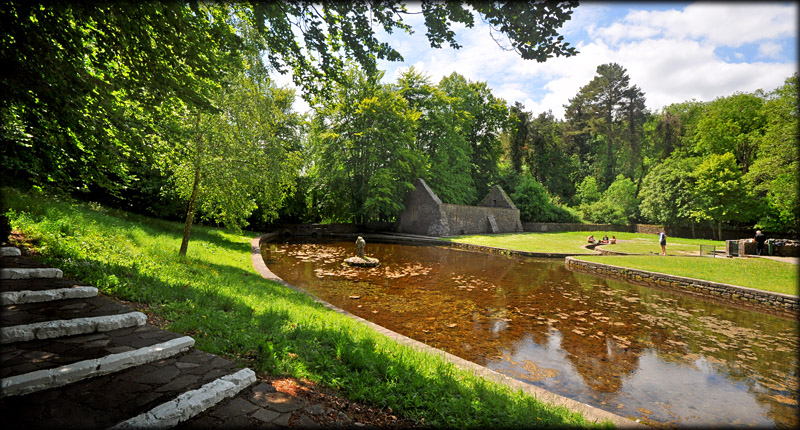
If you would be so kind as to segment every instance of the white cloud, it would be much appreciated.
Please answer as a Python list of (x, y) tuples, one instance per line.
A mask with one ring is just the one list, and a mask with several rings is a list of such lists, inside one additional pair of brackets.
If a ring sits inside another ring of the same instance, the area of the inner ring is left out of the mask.
[[(400, 74), (412, 66), (438, 83), (443, 77), (456, 72), (470, 80), (487, 82), (494, 94), (512, 104), (518, 100), (535, 115), (550, 109), (557, 118), (563, 118), (564, 105), (594, 77), (598, 65), (615, 62), (627, 69), (632, 83), (643, 89), (649, 110), (657, 110), (669, 104), (692, 100), (709, 101), (738, 91), (771, 90), (782, 84), (786, 77), (797, 71), (797, 65), (785, 57), (787, 44), (797, 44), (797, 4), (755, 3), (695, 3), (685, 7), (677, 4), (670, 10), (626, 10), (630, 8), (648, 8), (647, 4), (589, 2), (580, 4), (561, 32), (581, 51), (577, 56), (552, 58), (544, 63), (523, 60), (514, 51), (503, 51), (491, 38), (488, 27), (477, 18), (474, 29), (455, 28), (463, 48), (457, 51), (450, 48), (430, 49), (421, 15), (414, 15), (407, 21), (414, 26), (414, 35), (397, 33), (378, 37), (389, 42), (406, 58), (404, 63), (379, 62), (379, 68), (386, 70), (384, 82), (396, 82)], [(727, 53), (735, 62), (720, 56), (720, 48), (736, 49)], [(609, 17), (620, 17), (613, 22)]]
[(651, 35), (663, 33), (667, 38), (678, 39), (688, 38), (702, 40), (716, 46), (724, 46), (737, 47), (743, 44), (769, 39), (796, 36), (797, 6), (790, 4), (760, 3), (697, 3), (687, 6), (683, 11), (674, 10), (662, 11), (632, 11), (624, 18), (623, 22), (598, 30), (596, 36), (607, 38), (612, 41), (621, 37), (634, 38), (639, 35)]
[(766, 58), (779, 58), (780, 55), (783, 49), (783, 44), (774, 42), (765, 42), (759, 45), (758, 52), (759, 57)]

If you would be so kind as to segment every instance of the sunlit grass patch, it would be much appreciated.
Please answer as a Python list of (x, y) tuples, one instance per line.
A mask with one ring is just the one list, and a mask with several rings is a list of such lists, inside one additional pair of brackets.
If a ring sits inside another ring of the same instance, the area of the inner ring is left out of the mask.
[(798, 295), (798, 265), (760, 258), (737, 258), (687, 257), (666, 255), (668, 256), (584, 256), (576, 257), (581, 260), (668, 274), (723, 283), (781, 293), (786, 294)]

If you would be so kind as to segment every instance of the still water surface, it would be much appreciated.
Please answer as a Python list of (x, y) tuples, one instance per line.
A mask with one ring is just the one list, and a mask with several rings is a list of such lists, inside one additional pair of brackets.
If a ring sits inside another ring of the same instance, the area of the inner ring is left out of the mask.
[(309, 244), (294, 239), (272, 244), (268, 267), (279, 277), (321, 299), (399, 333), (517, 379), (614, 413), (651, 423), (672, 425), (773, 426), (795, 429), (798, 425), (798, 322), (661, 291), (568, 271), (562, 259), (537, 259), (491, 255), (439, 247), (368, 243), (365, 254), (381, 261), (380, 267), (368, 269), (343, 266), (343, 259), (355, 255), (353, 242), (318, 240)]

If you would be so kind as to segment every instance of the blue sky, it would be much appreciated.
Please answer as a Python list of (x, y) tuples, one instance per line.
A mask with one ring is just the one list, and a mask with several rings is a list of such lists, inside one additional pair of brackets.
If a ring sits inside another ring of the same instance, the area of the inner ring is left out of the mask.
[[(760, 88), (769, 91), (783, 84), (784, 80), (797, 70), (797, 36), (798, 6), (795, 2), (581, 2), (561, 31), (567, 41), (578, 48), (580, 54), (567, 58), (553, 58), (544, 63), (521, 59), (515, 52), (502, 50), (491, 37), (487, 26), (477, 17), (474, 28), (454, 27), (461, 49), (429, 48), (421, 15), (407, 15), (406, 20), (415, 30), (414, 34), (379, 35), (379, 39), (387, 41), (404, 56), (404, 62), (379, 62), (379, 68), (386, 71), (384, 82), (395, 82), (400, 73), (412, 66), (430, 77), (433, 84), (455, 71), (474, 81), (485, 81), (496, 96), (503, 98), (510, 105), (519, 100), (534, 115), (549, 110), (558, 118), (563, 118), (563, 105), (594, 77), (598, 64), (616, 62), (626, 68), (633, 84), (638, 85), (645, 93), (647, 107), (654, 112), (669, 104), (692, 100), (707, 101), (739, 91), (750, 92)], [(412, 2), (409, 11), (419, 6)], [(296, 105), (302, 111), (308, 107)]]

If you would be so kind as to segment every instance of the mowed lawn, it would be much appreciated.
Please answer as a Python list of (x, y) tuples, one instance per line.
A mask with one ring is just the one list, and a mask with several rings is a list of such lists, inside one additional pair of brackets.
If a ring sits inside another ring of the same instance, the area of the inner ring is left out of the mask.
[[(523, 233), (448, 237), (443, 240), (532, 252), (572, 254), (583, 260), (717, 282), (787, 294), (798, 295), (799, 278), (798, 273), (799, 265), (761, 258), (734, 258), (699, 256), (700, 245), (712, 245), (719, 251), (725, 251), (725, 241), (668, 237), (667, 242), (667, 257), (659, 255), (661, 251), (656, 235), (607, 231), (583, 232)], [(597, 238), (616, 236), (617, 244), (601, 245), (599, 248), (630, 254), (622, 256), (607, 256), (593, 255), (592, 251), (583, 248), (590, 233)]]
[(582, 256), (576, 257), (581, 260), (668, 274), (729, 284), (785, 294), (798, 295), (798, 265), (762, 258), (745, 258), (666, 256), (629, 255), (631, 256)]
[[(494, 234), (455, 236), (442, 238), (444, 240), (531, 252), (570, 254), (595, 254), (592, 250), (583, 248), (587, 243), (587, 236), (592, 235), (599, 241), (605, 234), (610, 238), (615, 235), (617, 239), (617, 244), (600, 245), (602, 249), (632, 254), (647, 254), (651, 253), (660, 254), (661, 250), (657, 235), (653, 234), (632, 233), (608, 231), (587, 231), (585, 232), (559, 232)], [(701, 239), (667, 238), (667, 253), (688, 253), (699, 254), (700, 245), (711, 245), (716, 246), (717, 250), (724, 250), (725, 242)]]

